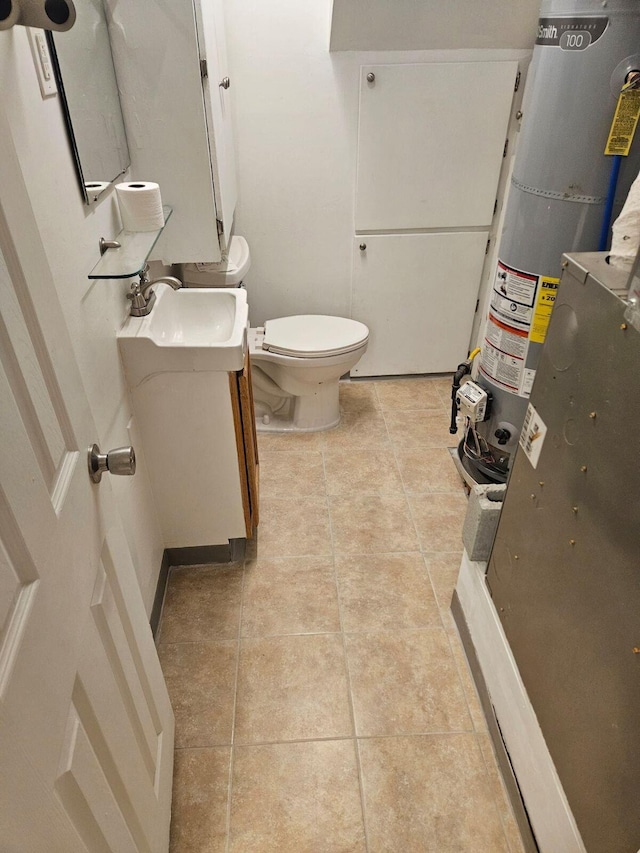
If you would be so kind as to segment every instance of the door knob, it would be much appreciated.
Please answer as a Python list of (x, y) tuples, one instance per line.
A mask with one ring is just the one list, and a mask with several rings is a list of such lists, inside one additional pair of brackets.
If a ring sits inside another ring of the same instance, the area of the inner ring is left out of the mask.
[(366, 242), (365, 244), (364, 242), (359, 244), (359, 248), (361, 252), (362, 252), (366, 251), (367, 247)]
[(103, 473), (108, 472), (115, 475), (133, 476), (136, 470), (136, 461), (135, 452), (132, 446), (117, 448), (102, 455), (98, 444), (93, 444), (88, 450), (88, 464), (90, 476), (94, 483), (99, 483)]
[(225, 76), (219, 84), (219, 88), (220, 87), (226, 90), (229, 89), (230, 85), (230, 78)]

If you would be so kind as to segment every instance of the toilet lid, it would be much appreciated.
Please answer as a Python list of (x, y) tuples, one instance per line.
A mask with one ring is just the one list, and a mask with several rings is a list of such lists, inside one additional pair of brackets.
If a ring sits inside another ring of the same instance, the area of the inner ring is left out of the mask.
[(266, 322), (263, 348), (273, 352), (296, 357), (309, 358), (343, 354), (358, 348), (367, 341), (369, 333), (367, 326), (357, 321), (345, 318), (320, 315), (298, 315), (289, 317), (273, 319)]

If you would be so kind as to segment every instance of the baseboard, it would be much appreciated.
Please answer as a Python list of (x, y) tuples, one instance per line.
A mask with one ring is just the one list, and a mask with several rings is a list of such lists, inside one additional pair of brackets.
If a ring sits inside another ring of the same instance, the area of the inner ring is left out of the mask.
[(162, 613), (168, 582), (170, 567), (170, 562), (167, 550), (164, 550), (163, 557), (157, 583), (152, 610), (150, 618), (150, 624), (154, 640), (156, 639)]
[(456, 623), (487, 723), (489, 733), (493, 743), (498, 763), (512, 808), (522, 839), (525, 853), (539, 853), (539, 848), (536, 842), (527, 812), (500, 729), (484, 678), (458, 596), (457, 591), (454, 591), (451, 606), (452, 614)]
[(470, 562), (465, 552), (456, 589), (456, 620), (464, 640), (473, 651), (469, 656), (472, 669), (481, 674), (482, 680), (478, 682), (480, 693), (484, 692), (492, 712), (486, 716), (496, 721), (528, 816), (535, 840), (541, 853), (587, 853), (537, 719), (485, 581), (486, 564)]
[(165, 551), (169, 558), (171, 566), (184, 566), (203, 565), (213, 563), (226, 563), (234, 561), (234, 547), (232, 543), (239, 540), (230, 540), (228, 544), (195, 546), (172, 548), (167, 548)]
[(155, 640), (159, 627), (171, 568), (175, 566), (189, 566), (215, 564), (224, 564), (232, 562), (239, 562), (245, 559), (247, 539), (243, 538), (230, 539), (227, 545), (194, 546), (181, 548), (168, 548), (164, 550), (161, 567), (158, 578), (150, 620), (151, 629)]

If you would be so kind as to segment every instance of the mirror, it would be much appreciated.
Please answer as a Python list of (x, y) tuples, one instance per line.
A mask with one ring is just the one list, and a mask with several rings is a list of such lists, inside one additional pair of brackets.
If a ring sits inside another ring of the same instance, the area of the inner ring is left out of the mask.
[(47, 36), (68, 133), (86, 203), (91, 203), (116, 179), (129, 167), (130, 160), (112, 56), (105, 11), (101, 0), (86, 0), (77, 6), (77, 19), (71, 30), (54, 34), (48, 30)]

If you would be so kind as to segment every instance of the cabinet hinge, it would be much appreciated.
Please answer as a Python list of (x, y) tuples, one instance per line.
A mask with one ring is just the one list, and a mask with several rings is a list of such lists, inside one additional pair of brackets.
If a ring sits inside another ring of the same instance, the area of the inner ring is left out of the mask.
[(515, 92), (517, 92), (519, 88), (521, 77), (521, 72), (518, 70), (516, 77), (514, 89)]
[(218, 237), (222, 236), (224, 232), (224, 228), (223, 223), (220, 219), (216, 219), (217, 232), (218, 236)]
[(491, 238), (490, 237), (487, 241), (485, 251), (485, 255), (487, 255), (490, 247), (491, 242)]
[(506, 158), (508, 147), (509, 142), (508, 137), (505, 142), (504, 148), (503, 151), (503, 158)]
[(201, 59), (200, 62), (200, 68), (201, 78), (204, 79), (208, 77), (208, 71), (207, 60), (205, 59)]
[(494, 204), (493, 215), (495, 215), (497, 211), (498, 205), (498, 199), (496, 199)]
[(479, 297), (476, 302), (475, 311), (474, 313), (477, 313), (479, 308), (480, 301)]

